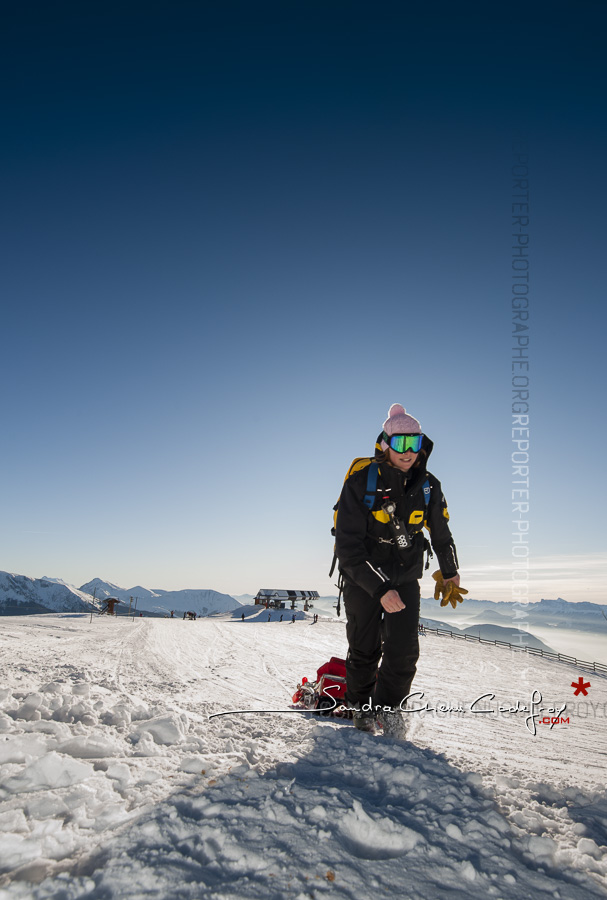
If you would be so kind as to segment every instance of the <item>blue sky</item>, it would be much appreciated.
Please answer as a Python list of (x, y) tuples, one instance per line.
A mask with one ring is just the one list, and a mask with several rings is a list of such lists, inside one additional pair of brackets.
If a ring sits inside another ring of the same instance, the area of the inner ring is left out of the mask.
[(369, 453), (391, 402), (402, 402), (436, 443), (430, 469), (441, 479), (449, 503), (464, 583), (476, 598), (511, 600), (511, 225), (513, 141), (521, 133), (529, 143), (530, 221), (530, 600), (545, 596), (606, 602), (604, 360), (605, 130), (601, 3), (529, 5), (521, 22), (510, 7), (437, 5), (431, 13), (403, 3), (205, 3), (171, 2), (90, 5), (37, 3), (9, 11), (3, 37), (2, 208), (2, 481), (1, 568), (33, 576), (52, 575), (79, 584), (99, 576), (124, 586), (207, 587), (239, 594), (272, 585), (331, 592), (331, 511), (351, 458)]

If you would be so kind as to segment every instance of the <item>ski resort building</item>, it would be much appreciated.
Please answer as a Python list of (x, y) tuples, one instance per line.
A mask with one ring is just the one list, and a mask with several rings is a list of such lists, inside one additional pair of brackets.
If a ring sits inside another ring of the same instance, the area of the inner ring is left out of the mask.
[(260, 589), (254, 599), (255, 605), (284, 609), (288, 603), (290, 608), (295, 610), (297, 602), (302, 602), (304, 610), (311, 608), (315, 599), (318, 599), (319, 595), (317, 591), (301, 590), (271, 589)]

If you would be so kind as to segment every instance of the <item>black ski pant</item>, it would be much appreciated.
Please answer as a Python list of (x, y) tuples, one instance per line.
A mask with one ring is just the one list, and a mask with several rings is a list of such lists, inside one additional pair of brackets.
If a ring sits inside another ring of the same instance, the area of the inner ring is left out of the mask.
[(346, 661), (347, 700), (352, 704), (366, 704), (370, 702), (374, 705), (398, 708), (404, 698), (409, 694), (419, 655), (418, 629), (420, 606), (420, 589), (418, 580), (398, 586), (397, 590), (405, 606), (404, 610), (392, 613), (385, 612), (379, 602), (357, 585), (345, 584), (343, 594), (347, 619), (346, 632), (349, 646)]

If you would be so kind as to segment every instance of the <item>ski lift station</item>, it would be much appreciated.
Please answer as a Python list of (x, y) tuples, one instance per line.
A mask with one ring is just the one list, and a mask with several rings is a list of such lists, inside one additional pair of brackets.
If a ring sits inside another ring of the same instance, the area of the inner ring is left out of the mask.
[(121, 603), (120, 599), (112, 597), (108, 597), (104, 602), (103, 605), (99, 611), (99, 614), (116, 615), (115, 607)]
[(270, 589), (260, 589), (254, 599), (255, 605), (284, 609), (288, 603), (291, 609), (295, 609), (298, 602), (303, 602), (303, 607), (306, 611), (313, 606), (313, 601), (319, 598), (318, 591), (302, 590)]

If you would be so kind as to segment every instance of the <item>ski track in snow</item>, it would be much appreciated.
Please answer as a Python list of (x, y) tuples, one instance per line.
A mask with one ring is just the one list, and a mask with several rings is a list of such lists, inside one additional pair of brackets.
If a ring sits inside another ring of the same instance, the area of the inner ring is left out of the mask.
[[(525, 654), (429, 635), (421, 640), (422, 655), (413, 687), (430, 703), (465, 708), (466, 713), (412, 713), (408, 743), (357, 732), (349, 723), (293, 712), (274, 714), (262, 710), (287, 709), (300, 677), (314, 678), (317, 666), (346, 650), (344, 622), (304, 619), (267, 622), (267, 613), (248, 610), (246, 622), (225, 614), (195, 621), (54, 615), (0, 619), (0, 897), (62, 900), (119, 898), (280, 898), (396, 896), (400, 898), (590, 898), (607, 896), (607, 796), (605, 791), (607, 679)], [(568, 724), (538, 725), (535, 737), (525, 725), (526, 713), (472, 714), (469, 705), (482, 694), (495, 693), (491, 706), (529, 703), (533, 690), (541, 691), (545, 705), (567, 706)], [(571, 683), (581, 676), (592, 684), (587, 697), (574, 699)], [(208, 717), (213, 714), (242, 709), (255, 712)]]

